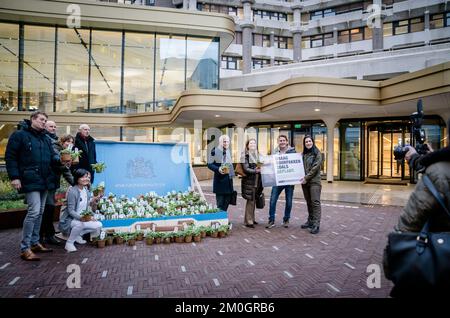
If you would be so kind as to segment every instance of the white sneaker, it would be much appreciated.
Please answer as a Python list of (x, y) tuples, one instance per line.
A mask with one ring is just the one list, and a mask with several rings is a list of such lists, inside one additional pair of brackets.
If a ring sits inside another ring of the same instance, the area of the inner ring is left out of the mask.
[(81, 244), (86, 244), (86, 240), (85, 240), (80, 236), (78, 236), (75, 241), (76, 243)]
[(77, 250), (73, 243), (70, 243), (66, 242), (65, 246), (65, 250), (70, 253), (70, 252), (74, 252), (77, 251)]
[(64, 234), (60, 233), (56, 234), (55, 233), (55, 237), (56, 237), (62, 240), (66, 241), (68, 240), (68, 236), (64, 236)]

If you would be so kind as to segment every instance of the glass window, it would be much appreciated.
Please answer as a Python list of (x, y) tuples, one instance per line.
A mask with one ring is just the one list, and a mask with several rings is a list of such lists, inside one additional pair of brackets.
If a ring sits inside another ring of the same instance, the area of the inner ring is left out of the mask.
[(235, 7), (227, 7), (228, 9), (228, 15), (233, 16), (237, 16), (238, 14), (238, 9)]
[(365, 27), (364, 30), (364, 38), (365, 40), (372, 39), (372, 29), (368, 27)]
[(270, 60), (266, 59), (258, 59), (254, 58), (252, 59), (253, 63), (253, 69), (260, 69), (266, 67), (268, 67), (270, 64)]
[(323, 16), (323, 12), (321, 9), (320, 11), (316, 11), (312, 12), (310, 16), (310, 20), (317, 20), (322, 18)]
[(56, 112), (83, 112), (87, 111), (88, 105), (88, 83), (89, 61), (89, 42), (90, 34), (89, 30), (66, 28), (58, 28), (57, 69), (56, 102)]
[(302, 48), (306, 49), (311, 47), (311, 41), (310, 37), (304, 37), (306, 38), (302, 38)]
[(220, 13), (225, 14), (229, 14), (229, 7), (227, 6), (220, 6), (220, 10), (219, 8)]
[(218, 65), (219, 43), (217, 38), (201, 38), (187, 37), (187, 54), (186, 85), (186, 89), (218, 89)]
[(401, 21), (395, 21), (394, 24), (394, 35), (404, 34), (408, 33), (408, 20), (403, 20)]
[(261, 47), (263, 46), (262, 43), (262, 34), (255, 34), (254, 32), (253, 37), (253, 46), (257, 46)]
[(210, 12), (219, 13), (219, 6), (217, 5), (210, 4)]
[(293, 39), (292, 37), (288, 37), (287, 40), (287, 48), (289, 49), (293, 49)]
[(0, 111), (4, 111), (17, 110), (18, 76), (18, 64), (19, 30), (19, 26), (14, 24), (0, 23), (0, 69), (2, 70), (0, 73)]
[(91, 81), (90, 85), (91, 89), (90, 106), (90, 112), (120, 112), (121, 65), (122, 51), (122, 32), (103, 31), (93, 30), (92, 32), (91, 57)]
[(345, 30), (343, 31), (339, 31), (338, 34), (338, 43), (348, 43), (349, 41), (349, 30)]
[(137, 128), (123, 127), (122, 132), (123, 137), (123, 141), (134, 142), (153, 142), (153, 128)]
[(239, 19), (243, 20), (244, 18), (244, 11), (242, 7), (239, 7), (237, 10)]
[(55, 28), (53, 27), (30, 26), (26, 25), (24, 32), (24, 63), (23, 86), (23, 109), (31, 111), (37, 109), (48, 112), (53, 111), (54, 70)]
[(360, 135), (360, 122), (345, 122), (340, 124), (340, 134), (338, 134), (344, 138), (341, 145), (341, 157), (340, 161), (341, 165), (341, 179), (348, 180), (360, 180), (360, 142), (361, 144)]
[(269, 44), (271, 44), (270, 41), (270, 35), (262, 35), (262, 46), (264, 47), (268, 47), (272, 46)]
[(383, 26), (383, 36), (392, 36), (393, 34), (393, 23), (391, 22), (389, 23), (384, 23)]
[(450, 12), (447, 12), (446, 15), (446, 20), (445, 25), (446, 27), (450, 26)]
[(154, 70), (154, 42), (155, 38), (153, 34), (147, 34), (126, 32), (125, 37), (124, 72), (124, 90), (123, 99), (124, 97), (123, 110), (125, 113), (129, 113), (153, 111), (153, 100), (154, 80), (153, 76)]
[(235, 32), (235, 39), (233, 41), (234, 44), (238, 44), (242, 45), (242, 32)]
[(415, 18), (410, 20), (410, 32), (417, 32), (424, 31), (424, 25), (423, 18)]
[(434, 14), (436, 15), (432, 15), (430, 19), (430, 28), (433, 29), (440, 28), (444, 27), (444, 14)]
[(334, 43), (333, 33), (326, 33), (328, 34), (324, 34), (324, 45), (327, 46), (329, 45), (333, 45)]
[(331, 16), (335, 16), (335, 14), (336, 14), (334, 9), (332, 8), (328, 9), (327, 9), (323, 11), (323, 15), (324, 17)]
[(154, 135), (155, 142), (184, 142), (184, 129), (176, 128), (174, 127), (170, 127), (160, 128), (159, 127), (154, 129), (155, 132)]
[(321, 174), (326, 174), (327, 162), (327, 127), (322, 123), (312, 124), (312, 135), (315, 144), (322, 154), (323, 155), (322, 162), (321, 170)]
[(359, 41), (363, 40), (363, 28), (358, 28), (354, 29), (351, 29), (350, 32), (350, 41), (352, 42)]
[(0, 162), (1, 164), (5, 164), (5, 153), (8, 140), (11, 134), (16, 131), (16, 125), (14, 124), (3, 124), (2, 127), (2, 134), (0, 134)]
[(262, 19), (269, 20), (271, 17), (271, 12), (266, 11), (262, 11)]
[(184, 37), (169, 35), (162, 35), (158, 34), (156, 37), (156, 53), (155, 88), (155, 101), (158, 111), (171, 109), (179, 95), (185, 88), (185, 68), (186, 42)]
[(323, 36), (321, 35), (318, 35), (311, 37), (311, 46), (312, 48), (319, 47), (323, 46)]

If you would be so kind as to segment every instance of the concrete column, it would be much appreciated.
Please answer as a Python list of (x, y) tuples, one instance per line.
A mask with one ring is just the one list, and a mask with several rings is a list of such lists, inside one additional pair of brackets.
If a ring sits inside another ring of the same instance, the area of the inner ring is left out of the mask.
[(274, 40), (275, 34), (274, 36), (274, 31), (271, 31), (270, 38), (270, 48), (271, 48), (270, 50), (271, 54), (270, 65), (273, 66), (274, 64), (275, 59), (274, 58), (274, 48), (275, 50), (274, 44)]
[(430, 15), (428, 10), (427, 9), (424, 13), (424, 28), (425, 30), (429, 30), (430, 28)]
[(291, 7), (293, 11), (293, 15), (294, 21), (292, 25), (290, 30), (293, 36), (293, 62), (300, 62), (302, 59), (302, 34), (307, 28), (302, 26), (301, 15), (301, 10), (303, 9), (303, 5), (301, 4), (300, 0), (295, 0), (293, 5)]
[(193, 10), (196, 11), (197, 9), (197, 0), (189, 0), (189, 10)]
[(189, 0), (183, 0), (183, 9), (186, 10), (189, 8)]
[(251, 6), (254, 2), (254, 0), (243, 0), (244, 16), (244, 20), (240, 24), (242, 30), (243, 52), (242, 54), (243, 58), (243, 74), (251, 73), (252, 67), (252, 31), (255, 26), (253, 22), (253, 16)]
[(323, 118), (322, 120), (324, 121), (327, 127), (327, 180), (328, 184), (333, 182), (333, 178), (334, 172), (333, 174), (334, 159), (335, 161), (334, 154), (334, 131), (338, 118)]
[(301, 62), (302, 60), (302, 31), (293, 32), (291, 31), (293, 35), (293, 61), (296, 62)]
[(373, 0), (373, 7), (376, 9), (370, 14), (375, 15), (375, 19), (371, 20), (373, 28), (372, 29), (372, 48), (373, 52), (380, 51), (384, 50), (383, 31), (383, 22), (385, 18), (385, 15), (382, 10), (382, 0)]

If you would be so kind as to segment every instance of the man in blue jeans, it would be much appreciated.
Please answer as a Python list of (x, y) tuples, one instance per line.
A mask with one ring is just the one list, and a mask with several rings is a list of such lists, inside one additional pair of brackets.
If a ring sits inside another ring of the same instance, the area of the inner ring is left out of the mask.
[(45, 247), (39, 242), (39, 232), (47, 195), (48, 191), (56, 188), (56, 178), (52, 167), (59, 164), (60, 157), (54, 150), (50, 140), (45, 134), (45, 126), (48, 116), (43, 112), (39, 111), (35, 111), (31, 116), (30, 120), (25, 120), (20, 129), (13, 133), (9, 138), (5, 154), (6, 168), (13, 187), (21, 193), (25, 194), (28, 207), (28, 211), (23, 223), (21, 247), (21, 259), (28, 261), (37, 261), (41, 259), (33, 253), (42, 253), (51, 252), (52, 250)]
[[(282, 191), (284, 190), (286, 199), (285, 211), (283, 219), (283, 224), (286, 229), (289, 224), (290, 215), (292, 207), (292, 203), (294, 191), (294, 185), (286, 185), (284, 186), (276, 186), (272, 187), (270, 202), (269, 217), (269, 222), (266, 228), (274, 228), (275, 224), (276, 203)], [(288, 138), (284, 135), (280, 135), (278, 138), (278, 148), (275, 149), (274, 154), (279, 154), (296, 153), (295, 148), (289, 146)]]

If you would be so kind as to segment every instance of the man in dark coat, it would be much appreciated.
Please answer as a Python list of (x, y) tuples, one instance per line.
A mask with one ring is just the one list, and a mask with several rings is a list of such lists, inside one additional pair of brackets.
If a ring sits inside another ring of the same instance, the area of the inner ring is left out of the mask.
[(216, 195), (216, 199), (217, 207), (223, 211), (227, 211), (229, 205), (234, 191), (233, 184), (234, 170), (233, 168), (231, 155), (229, 147), (230, 143), (230, 138), (226, 135), (222, 135), (219, 139), (219, 143), (218, 147), (213, 148), (208, 159), (208, 168), (214, 172), (213, 187), (213, 191)]
[(51, 252), (52, 250), (46, 248), (39, 243), (39, 232), (48, 190), (55, 189), (55, 175), (52, 167), (58, 165), (59, 161), (59, 155), (54, 152), (51, 142), (45, 135), (45, 125), (48, 118), (46, 114), (40, 111), (36, 111), (31, 116), (30, 121), (25, 121), (26, 125), (22, 123), (19, 126), (20, 129), (13, 133), (9, 138), (5, 154), (6, 167), (12, 186), (21, 193), (25, 193), (28, 206), (28, 211), (23, 224), (23, 234), (21, 244), (21, 258), (28, 261), (40, 260), (40, 258), (33, 253), (36, 252)]
[(91, 184), (95, 183), (94, 182), (94, 171), (92, 168), (91, 164), (96, 164), (97, 162), (96, 155), (96, 151), (95, 140), (90, 134), (90, 128), (87, 124), (83, 124), (79, 126), (79, 131), (76, 136), (75, 141), (75, 147), (82, 151), (79, 161), (79, 164), (73, 166), (74, 171), (79, 168), (82, 168), (90, 172), (91, 176)]

